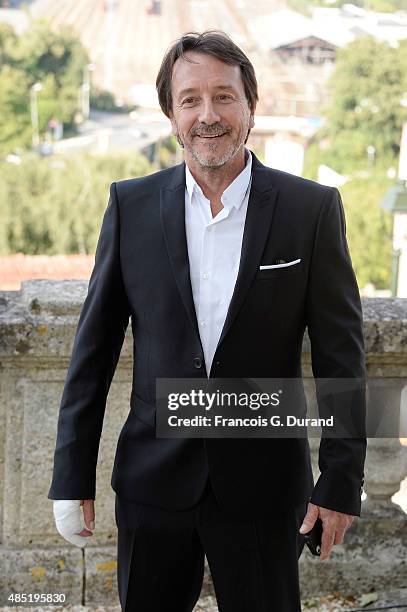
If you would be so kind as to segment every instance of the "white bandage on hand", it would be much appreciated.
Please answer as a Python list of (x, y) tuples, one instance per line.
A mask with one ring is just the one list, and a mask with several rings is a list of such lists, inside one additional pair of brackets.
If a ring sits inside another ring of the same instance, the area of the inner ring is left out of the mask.
[(82, 508), (80, 504), (80, 500), (53, 500), (53, 511), (57, 530), (64, 539), (73, 544), (79, 547), (85, 547), (90, 536), (83, 536), (77, 535), (84, 529), (88, 529), (86, 526), (84, 521)]

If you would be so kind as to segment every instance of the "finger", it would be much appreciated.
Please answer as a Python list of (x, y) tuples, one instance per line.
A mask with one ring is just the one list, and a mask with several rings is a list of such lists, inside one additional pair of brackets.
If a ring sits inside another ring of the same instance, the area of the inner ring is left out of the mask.
[(302, 524), (299, 531), (302, 535), (310, 531), (313, 527), (318, 517), (319, 512), (318, 507), (310, 502), (308, 505), (307, 513), (303, 520)]
[(90, 530), (96, 529), (95, 528), (95, 519), (94, 500), (84, 500), (83, 509), (83, 516), (86, 528)]
[(335, 530), (331, 527), (325, 523), (323, 526), (323, 531), (321, 541), (321, 549), (320, 560), (323, 561), (328, 558), (333, 546), (335, 537)]
[(334, 543), (334, 545), (341, 544), (343, 543), (344, 536), (345, 532), (345, 530), (337, 530), (335, 534)]
[(93, 535), (94, 534), (90, 531), (86, 529), (82, 529), (82, 531), (76, 535), (78, 535), (84, 537), (88, 537)]
[(83, 511), (84, 526), (89, 530), (93, 530), (95, 527), (95, 519), (94, 500), (84, 500)]

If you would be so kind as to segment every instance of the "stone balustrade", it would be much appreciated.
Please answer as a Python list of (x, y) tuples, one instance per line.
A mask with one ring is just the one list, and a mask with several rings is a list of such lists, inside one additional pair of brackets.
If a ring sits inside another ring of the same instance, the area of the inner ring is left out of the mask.
[[(67, 544), (55, 531), (51, 503), (47, 498), (50, 481), (59, 405), (80, 309), (87, 291), (87, 281), (58, 281), (37, 280), (24, 282), (21, 291), (0, 292), (0, 606), (6, 605), (10, 592), (41, 593), (65, 593), (66, 603), (90, 605), (117, 604), (114, 494), (110, 486), (110, 478), (117, 437), (128, 412), (132, 372), (132, 348), (131, 325), (128, 330), (108, 399), (98, 464), (96, 530), (91, 542), (84, 551)], [(301, 588), (303, 597), (337, 591), (343, 595), (401, 587), (407, 584), (406, 554), (407, 534), (407, 491), (398, 494), (404, 509), (392, 501), (407, 473), (407, 447), (394, 438), (369, 438), (365, 486), (366, 498), (363, 502), (361, 519), (355, 520), (342, 545), (335, 547), (328, 562), (322, 563), (304, 550), (300, 560)], [(364, 298), (363, 303), (368, 375), (391, 385), (392, 392), (386, 395), (384, 410), (395, 419), (407, 421), (407, 298)], [(305, 336), (303, 351), (303, 373), (308, 396), (312, 378), (309, 339)], [(310, 439), (316, 479), (318, 475), (317, 461), (318, 439)], [(203, 593), (211, 589), (207, 577)]]

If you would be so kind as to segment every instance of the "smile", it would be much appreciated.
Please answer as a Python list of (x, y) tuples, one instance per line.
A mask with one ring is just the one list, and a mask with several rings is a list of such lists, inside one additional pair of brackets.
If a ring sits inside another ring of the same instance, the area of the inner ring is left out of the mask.
[(197, 135), (201, 138), (215, 138), (220, 137), (226, 134), (227, 133), (224, 133), (222, 134), (210, 136), (205, 136)]

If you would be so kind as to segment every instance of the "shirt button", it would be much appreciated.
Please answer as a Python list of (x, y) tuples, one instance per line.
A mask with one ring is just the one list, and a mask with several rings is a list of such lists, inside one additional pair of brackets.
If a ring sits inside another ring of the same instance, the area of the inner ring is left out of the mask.
[(205, 271), (202, 275), (203, 279), (207, 279), (209, 276), (210, 275), (206, 272)]
[(207, 326), (206, 325), (206, 321), (201, 321), (200, 325), (203, 327)]
[(200, 369), (202, 366), (202, 362), (201, 358), (197, 357), (195, 357), (194, 360), (194, 364), (195, 368)]

